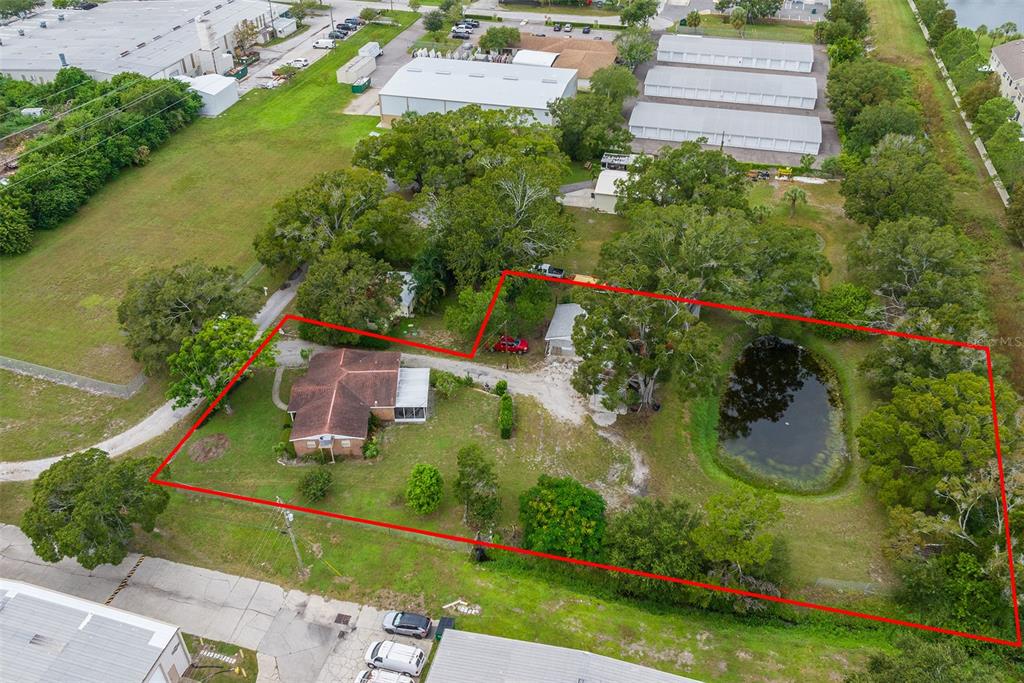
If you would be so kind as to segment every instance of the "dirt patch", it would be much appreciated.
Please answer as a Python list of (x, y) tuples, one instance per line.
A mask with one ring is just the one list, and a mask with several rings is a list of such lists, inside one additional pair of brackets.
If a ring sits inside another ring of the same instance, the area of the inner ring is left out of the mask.
[(194, 462), (202, 463), (217, 459), (224, 455), (230, 445), (230, 440), (225, 434), (215, 434), (206, 437), (202, 437), (192, 444), (189, 450), (190, 459)]
[(401, 593), (388, 589), (380, 589), (375, 593), (370, 601), (374, 606), (380, 606), (385, 609), (402, 610), (424, 614), (426, 613), (426, 605), (424, 596), (422, 594), (415, 596)]

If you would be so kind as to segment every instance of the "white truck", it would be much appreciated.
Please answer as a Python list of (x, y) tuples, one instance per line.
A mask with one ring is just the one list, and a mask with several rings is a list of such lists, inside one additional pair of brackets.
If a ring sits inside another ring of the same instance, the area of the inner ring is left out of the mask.
[(375, 59), (383, 54), (383, 51), (378, 42), (369, 42), (360, 47), (359, 52), (358, 51), (359, 56), (363, 56), (370, 57)]

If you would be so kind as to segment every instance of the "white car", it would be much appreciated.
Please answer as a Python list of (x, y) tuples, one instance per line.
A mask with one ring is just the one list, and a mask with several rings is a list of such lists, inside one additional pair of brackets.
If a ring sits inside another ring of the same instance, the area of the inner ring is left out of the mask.
[(292, 67), (299, 68), (303, 68), (308, 67), (310, 63), (307, 58), (297, 58), (288, 62), (287, 65)]
[(377, 669), (372, 669), (368, 670), (364, 670), (357, 675), (354, 683), (415, 683), (413, 677), (407, 674)]
[(365, 664), (372, 669), (381, 669), (415, 676), (419, 676), (426, 662), (426, 654), (421, 649), (393, 641), (376, 641), (371, 644), (365, 654)]
[(312, 47), (316, 49), (333, 49), (337, 46), (333, 39), (318, 39), (313, 42)]

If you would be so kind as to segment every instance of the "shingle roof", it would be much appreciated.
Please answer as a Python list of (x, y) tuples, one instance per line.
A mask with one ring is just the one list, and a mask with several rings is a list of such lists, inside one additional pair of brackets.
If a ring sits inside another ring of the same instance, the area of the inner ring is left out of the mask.
[(101, 683), (138, 682), (143, 681), (178, 630), (172, 625), (64, 594), (16, 581), (0, 579), (0, 678), (21, 683), (72, 681), (79, 683)]
[(538, 681), (549, 683), (684, 683), (700, 683), (695, 680), (584, 651), (457, 630), (449, 628), (444, 632), (429, 673), (429, 683), (532, 683)]
[(292, 440), (328, 434), (366, 438), (370, 408), (389, 408), (395, 406), (399, 374), (400, 354), (396, 352), (378, 352), (353, 349), (336, 349), (319, 353), (312, 358), (307, 373), (293, 384), (287, 410), (295, 413), (292, 430)]
[(683, 67), (653, 66), (645, 77), (645, 85), (652, 85), (749, 93), (768, 93), (785, 96), (817, 99), (817, 83), (814, 77), (756, 73), (718, 69), (707, 69)]
[(994, 53), (1013, 80), (1024, 79), (1024, 39), (1021, 39), (999, 45), (991, 50)]
[(634, 109), (629, 122), (630, 127), (639, 126), (672, 130), (685, 130), (709, 134), (741, 135), (751, 137), (770, 137), (778, 139), (820, 143), (822, 138), (820, 121), (817, 117), (736, 110), (707, 107), (697, 107), (649, 102), (638, 102)]

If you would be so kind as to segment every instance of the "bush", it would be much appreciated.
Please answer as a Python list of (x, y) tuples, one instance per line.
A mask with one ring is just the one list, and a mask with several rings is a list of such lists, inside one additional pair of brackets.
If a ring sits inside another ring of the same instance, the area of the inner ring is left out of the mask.
[(30, 250), (32, 245), (32, 231), (27, 212), (9, 203), (0, 204), (0, 254), (7, 255), (12, 255), (24, 253)]
[(326, 497), (333, 483), (333, 476), (331, 471), (327, 467), (321, 466), (309, 472), (301, 478), (299, 485), (299, 489), (304, 498), (311, 502), (316, 502), (321, 500)]
[(362, 450), (364, 459), (373, 459), (379, 456), (380, 450), (379, 439), (375, 437), (365, 442)]
[(426, 515), (436, 510), (440, 504), (444, 491), (443, 479), (437, 467), (423, 463), (419, 463), (413, 467), (408, 480), (405, 494), (407, 506), (415, 512), (421, 515)]
[(508, 391), (508, 384), (506, 380), (499, 380), (495, 385), (494, 389), (494, 393), (499, 396), (504, 396)]
[(435, 370), (431, 370), (430, 377), (430, 381), (436, 392), (439, 396), (445, 399), (451, 398), (459, 387), (463, 385), (463, 381), (455, 375), (445, 371)]
[(379, 9), (369, 7), (365, 7), (360, 11), (359, 16), (360, 18), (366, 21), (371, 21), (379, 16), (381, 12)]
[(498, 422), (501, 439), (507, 439), (511, 438), (514, 422), (514, 414), (512, 396), (508, 393), (503, 393), (500, 398), (499, 405)]
[[(869, 310), (872, 306), (872, 295), (866, 288), (850, 283), (841, 283), (820, 294), (814, 308), (815, 317), (820, 319), (851, 324), (866, 325)], [(844, 338), (863, 338), (865, 333), (834, 327), (819, 325), (815, 330), (818, 335), (830, 340), (836, 340)]]

